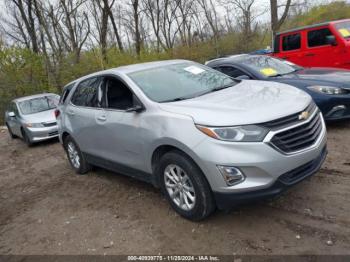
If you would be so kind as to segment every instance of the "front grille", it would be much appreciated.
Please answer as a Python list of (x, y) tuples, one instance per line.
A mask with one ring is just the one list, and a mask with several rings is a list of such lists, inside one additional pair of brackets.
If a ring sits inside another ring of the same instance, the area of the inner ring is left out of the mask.
[(42, 123), (44, 127), (50, 127), (58, 125), (57, 124), (57, 122), (45, 122), (47, 123)]
[(51, 132), (50, 131), (49, 136), (53, 136), (58, 135), (58, 131), (53, 131), (55, 132)]
[(309, 121), (303, 124), (293, 128), (281, 132), (274, 135), (270, 142), (273, 146), (286, 153), (290, 153), (302, 150), (311, 146), (316, 142), (322, 130), (322, 125), (321, 114), (317, 111)]
[[(300, 112), (281, 118), (268, 122), (266, 122), (260, 125), (262, 126), (272, 130), (281, 129), (288, 126), (299, 123), (300, 121), (299, 117), (301, 112)], [(316, 108), (316, 105), (313, 101), (304, 111), (306, 111), (312, 114)]]
[(288, 172), (280, 176), (278, 180), (284, 184), (287, 185), (291, 185), (297, 183), (302, 180), (316, 172), (320, 167), (325, 159), (327, 154), (327, 151), (326, 146), (322, 151), (321, 155), (317, 158), (307, 163)]

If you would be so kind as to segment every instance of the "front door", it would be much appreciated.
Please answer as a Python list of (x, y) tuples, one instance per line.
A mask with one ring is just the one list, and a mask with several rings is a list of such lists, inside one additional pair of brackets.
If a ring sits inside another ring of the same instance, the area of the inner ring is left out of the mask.
[(22, 136), (21, 131), (21, 124), (19, 118), (20, 118), (19, 111), (17, 106), (13, 101), (10, 105), (9, 110), (9, 112), (12, 112), (16, 115), (13, 117), (9, 117), (8, 120), (8, 124), (11, 129), (12, 133), (18, 136)]
[(333, 45), (329, 44), (329, 37), (335, 37), (331, 31), (328, 27), (322, 27), (324, 28), (311, 29), (306, 32), (307, 37), (306, 46), (304, 57), (305, 61), (305, 66), (312, 67), (339, 67), (343, 62), (343, 55), (341, 52), (342, 49), (337, 45)]
[(107, 76), (103, 82), (103, 88), (104, 92), (102, 105), (103, 109), (96, 114), (96, 120), (97, 126), (96, 131), (100, 139), (101, 146), (103, 147), (103, 152), (101, 152), (100, 156), (123, 167), (130, 167), (134, 169), (143, 169), (144, 165), (143, 144), (144, 139), (143, 138), (144, 131), (141, 126), (143, 113), (131, 112), (127, 111), (139, 102), (133, 93), (124, 82), (117, 78)]

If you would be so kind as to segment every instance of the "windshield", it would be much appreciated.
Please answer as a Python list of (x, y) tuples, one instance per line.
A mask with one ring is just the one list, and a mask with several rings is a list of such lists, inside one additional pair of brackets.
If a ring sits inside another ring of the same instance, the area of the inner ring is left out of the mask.
[(236, 82), (226, 75), (210, 68), (194, 63), (183, 63), (179, 64), (175, 64), (136, 72), (129, 74), (129, 76), (151, 100), (158, 102), (167, 102), (192, 98), (198, 96), (223, 88), (235, 85)]
[(23, 101), (18, 103), (21, 113), (24, 115), (32, 114), (49, 110), (56, 108), (58, 104), (59, 100), (59, 96), (51, 95), (53, 96), (48, 96), (35, 98), (28, 100)]
[(343, 38), (350, 38), (350, 21), (345, 21), (347, 22), (342, 22), (335, 24), (335, 26), (337, 30)]
[(299, 69), (295, 64), (293, 67), (293, 65), (286, 62), (278, 59), (272, 58), (268, 56), (260, 55), (262, 56), (249, 56), (240, 61), (240, 63), (245, 65), (254, 70), (258, 72), (266, 77), (271, 77), (288, 74), (294, 72)]

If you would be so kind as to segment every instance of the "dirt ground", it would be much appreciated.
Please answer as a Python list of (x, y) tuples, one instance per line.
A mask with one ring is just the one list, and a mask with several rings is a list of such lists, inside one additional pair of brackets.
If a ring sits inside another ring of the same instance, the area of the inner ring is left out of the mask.
[(47, 142), (29, 148), (20, 140), (11, 140), (6, 131), (0, 131), (0, 254), (153, 254), (214, 254), (218, 255), (269, 254), (350, 254), (350, 122), (329, 125), (329, 154), (326, 162), (318, 174), (298, 185), (277, 199), (242, 207), (230, 212), (217, 212), (208, 219), (199, 223), (190, 222), (178, 216), (171, 208), (159, 192), (150, 185), (97, 168), (87, 176), (76, 176), (70, 167), (60, 144), (55, 141)]

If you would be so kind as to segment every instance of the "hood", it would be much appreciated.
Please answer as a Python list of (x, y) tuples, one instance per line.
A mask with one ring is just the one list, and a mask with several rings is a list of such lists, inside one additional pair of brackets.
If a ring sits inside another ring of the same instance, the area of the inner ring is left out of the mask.
[(281, 76), (280, 79), (288, 80), (298, 80), (306, 82), (313, 82), (317, 81), (319, 85), (323, 85), (340, 86), (345, 88), (350, 89), (350, 70), (343, 69), (327, 68), (304, 68), (304, 69), (297, 71), (294, 73)]
[(302, 111), (307, 107), (311, 101), (311, 97), (301, 90), (284, 84), (271, 82), (247, 80), (229, 88), (195, 98), (177, 102), (167, 103), (160, 104), (161, 109), (169, 112), (187, 115), (193, 118), (194, 123), (211, 126), (229, 126), (253, 124), (266, 122), (290, 115)]
[(40, 112), (33, 114), (26, 115), (22, 115), (22, 117), (26, 122), (31, 123), (38, 123), (51, 122), (55, 122), (56, 120), (54, 112), (57, 109), (51, 109), (53, 110), (49, 110), (41, 112)]

